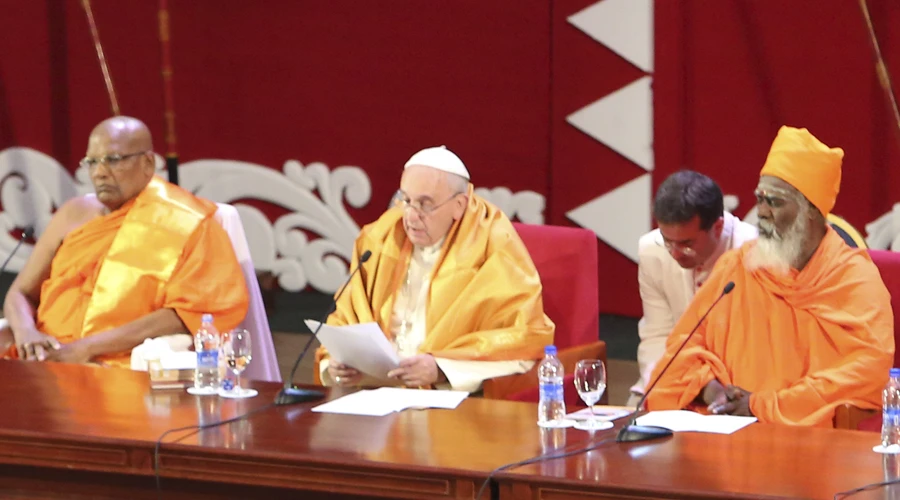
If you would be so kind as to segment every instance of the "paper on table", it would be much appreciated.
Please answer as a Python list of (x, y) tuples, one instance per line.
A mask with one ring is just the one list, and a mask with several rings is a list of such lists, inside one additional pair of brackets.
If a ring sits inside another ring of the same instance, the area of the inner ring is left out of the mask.
[(336, 413), (372, 416), (384, 416), (396, 411), (400, 411), (411, 408), (430, 408), (455, 409), (470, 393), (463, 391), (425, 390), (384, 387), (374, 390), (363, 390), (328, 402), (313, 408), (314, 412)]
[(333, 400), (313, 408), (312, 412), (336, 413), (354, 415), (377, 416), (384, 416), (396, 411), (395, 405), (391, 402), (378, 397), (375, 391), (363, 390)]
[[(352, 367), (366, 374), (376, 378), (386, 380), (388, 371), (398, 367), (399, 359), (396, 352), (376, 322), (339, 326), (322, 325), (317, 337), (326, 348), (332, 359)], [(306, 325), (314, 332), (320, 323), (312, 320), (305, 320)]]
[[(634, 410), (627, 407), (616, 406), (596, 405), (593, 408), (593, 418), (600, 421), (612, 421), (630, 414)], [(591, 408), (584, 408), (566, 415), (566, 419), (577, 420), (586, 420), (592, 418)]]
[(386, 401), (390, 401), (397, 405), (398, 411), (409, 408), (428, 408), (455, 409), (470, 394), (466, 391), (438, 390), (425, 390), (390, 387), (384, 387), (371, 391)]
[(675, 432), (700, 432), (724, 434), (731, 434), (757, 421), (757, 417), (747, 417), (724, 415), (702, 415), (696, 412), (680, 410), (672, 410), (668, 411), (654, 411), (640, 417), (636, 420), (636, 425), (657, 426), (670, 429)]

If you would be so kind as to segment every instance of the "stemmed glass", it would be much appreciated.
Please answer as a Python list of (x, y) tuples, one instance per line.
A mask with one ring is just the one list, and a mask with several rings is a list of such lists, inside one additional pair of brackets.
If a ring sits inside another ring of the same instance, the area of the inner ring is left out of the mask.
[(604, 363), (600, 360), (592, 359), (580, 360), (576, 365), (574, 377), (574, 384), (579, 395), (591, 411), (591, 418), (576, 422), (575, 427), (582, 430), (594, 431), (608, 429), (614, 426), (611, 422), (598, 420), (595, 415), (593, 405), (599, 401), (606, 388), (606, 371)]
[(251, 346), (251, 337), (249, 332), (244, 329), (235, 329), (230, 332), (227, 332), (222, 335), (222, 340), (221, 351), (225, 361), (226, 369), (231, 370), (235, 376), (235, 382), (234, 387), (230, 390), (223, 388), (218, 392), (220, 396), (228, 398), (248, 398), (256, 396), (259, 392), (253, 389), (243, 388), (240, 385), (240, 375), (250, 362), (252, 353)]

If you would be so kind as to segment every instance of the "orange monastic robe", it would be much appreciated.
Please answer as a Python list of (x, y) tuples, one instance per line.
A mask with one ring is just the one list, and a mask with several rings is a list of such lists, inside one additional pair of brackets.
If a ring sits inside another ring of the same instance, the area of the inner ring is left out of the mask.
[[(66, 343), (125, 324), (162, 308), (173, 308), (190, 332), (199, 328), (202, 313), (212, 313), (219, 331), (231, 330), (242, 321), (248, 309), (248, 294), (245, 281), (228, 236), (213, 217), (217, 205), (197, 197), (172, 184), (155, 177), (140, 195), (116, 211), (88, 222), (65, 237), (52, 262), (50, 276), (42, 285), (36, 323), (38, 329)], [(101, 357), (98, 361), (121, 367), (130, 367), (130, 351)]]
[[(469, 202), (464, 216), (451, 227), (432, 272), (426, 310), (426, 336), (418, 351), (443, 358), (459, 360), (492, 361), (538, 359), (544, 347), (553, 343), (554, 324), (543, 312), (540, 278), (527, 250), (507, 217), (496, 207), (476, 195), (470, 183), (468, 192)], [(391, 208), (375, 222), (364, 227), (356, 241), (351, 262), (354, 269), (360, 255), (368, 249), (373, 254), (353, 279), (328, 320), (328, 324), (337, 325), (377, 322), (386, 335), (390, 335), (390, 324), (395, 296), (405, 277), (412, 249), (402, 225), (402, 208)], [(326, 351), (321, 347), (316, 356), (316, 371)]]
[(667, 352), (652, 375), (654, 381), (693, 327), (731, 280), (736, 286), (712, 311), (648, 397), (649, 410), (678, 409), (688, 406), (711, 380), (716, 379), (725, 385), (732, 384), (751, 392), (750, 410), (762, 422), (812, 426), (831, 427), (835, 407), (845, 403), (872, 409), (880, 407), (880, 391), (886, 383), (894, 354), (893, 317), (889, 294), (867, 252), (847, 246), (830, 227), (825, 237), (805, 268), (781, 278), (766, 270), (749, 271), (743, 266), (755, 242), (721, 256), (709, 280), (699, 291), (667, 341)]

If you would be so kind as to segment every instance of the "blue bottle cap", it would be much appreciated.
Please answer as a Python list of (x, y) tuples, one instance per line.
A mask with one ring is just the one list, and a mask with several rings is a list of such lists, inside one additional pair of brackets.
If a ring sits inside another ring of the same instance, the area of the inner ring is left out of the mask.
[(553, 345), (549, 345), (545, 347), (545, 355), (555, 355), (557, 354), (557, 350), (555, 346)]
[(889, 376), (893, 378), (896, 377), (900, 377), (900, 368), (891, 368), (889, 374)]

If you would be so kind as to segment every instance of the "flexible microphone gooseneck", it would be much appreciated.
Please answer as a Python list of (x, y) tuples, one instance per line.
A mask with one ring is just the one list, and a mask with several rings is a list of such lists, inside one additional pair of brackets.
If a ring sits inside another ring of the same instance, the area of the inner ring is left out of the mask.
[(23, 230), (16, 244), (13, 249), (0, 267), (0, 273), (4, 272), (12, 257), (16, 254), (20, 247), (26, 239), (31, 238), (34, 234), (34, 228), (29, 226)]
[(642, 441), (670, 436), (674, 433), (669, 429), (656, 426), (641, 426), (635, 424), (636, 420), (641, 412), (644, 403), (651, 391), (663, 376), (677, 356), (686, 345), (692, 336), (719, 301), (733, 290), (735, 285), (733, 281), (729, 281), (725, 286), (719, 296), (700, 319), (661, 371), (659, 375), (647, 389), (629, 418), (627, 424), (617, 433), (616, 442), (631, 442)]
[(325, 323), (328, 317), (336, 308), (336, 304), (355, 275), (361, 268), (364, 263), (371, 257), (371, 251), (367, 250), (361, 254), (357, 265), (335, 297), (329, 304), (329, 308), (320, 320), (319, 324), (304, 347), (293, 366), (289, 378), (285, 381), (283, 389), (279, 392), (275, 399), (275, 404), (278, 406), (288, 405), (317, 400), (323, 398), (326, 394), (321, 390), (300, 388), (292, 384), (295, 373), (301, 361), (306, 355), (323, 324)]

